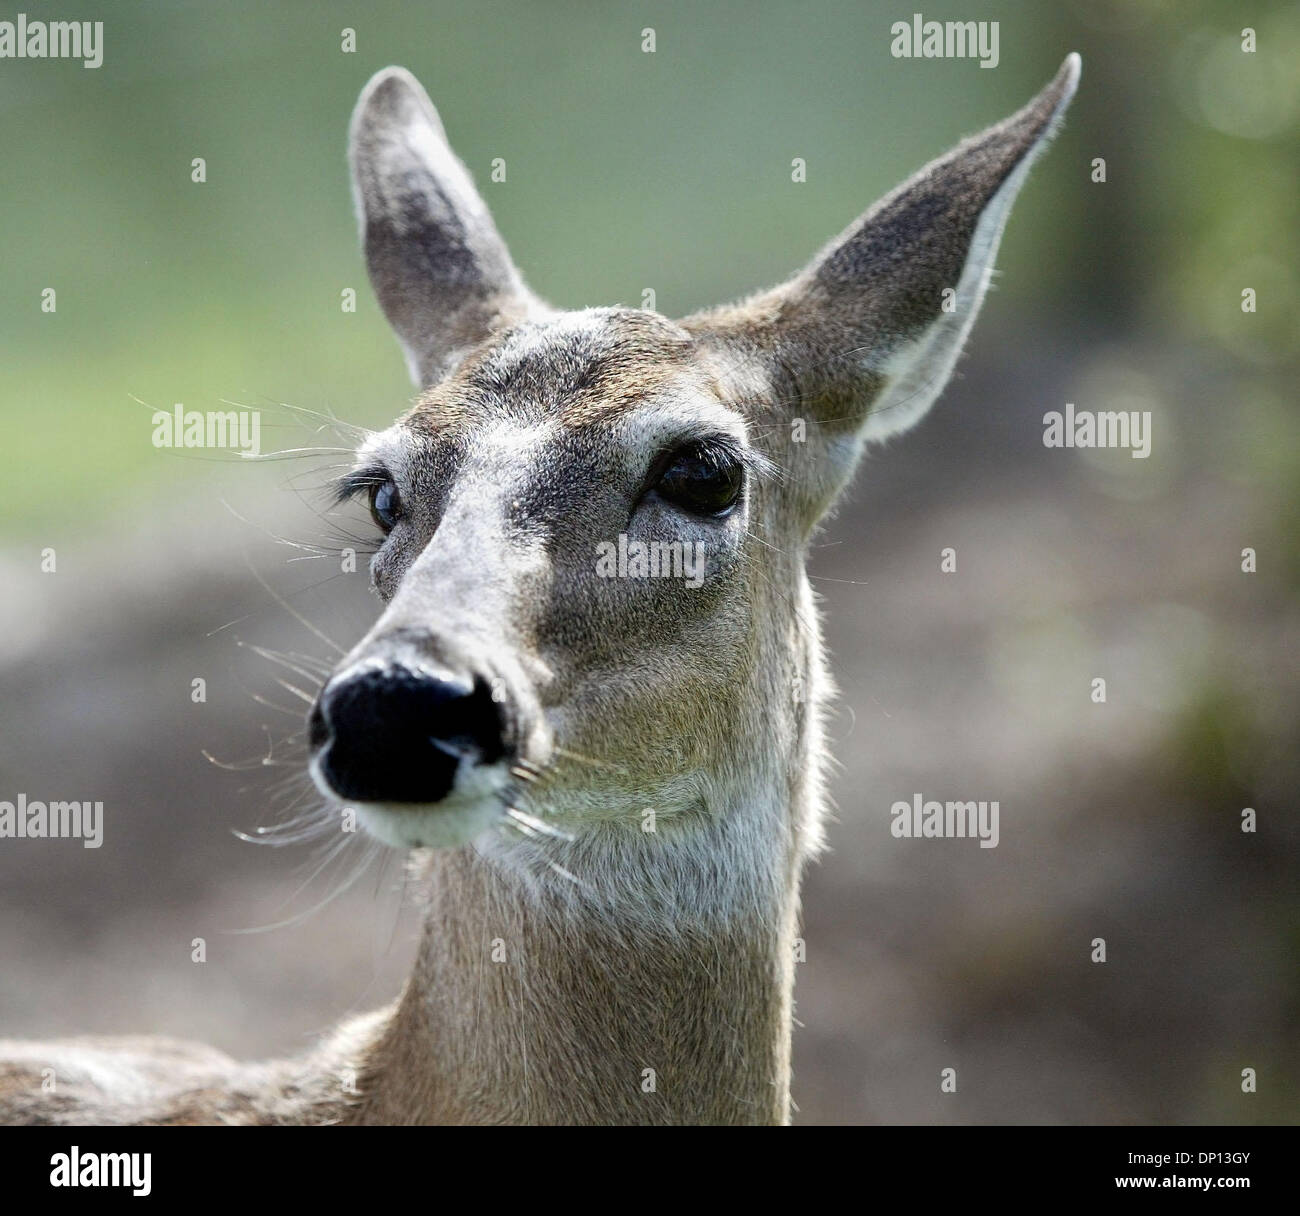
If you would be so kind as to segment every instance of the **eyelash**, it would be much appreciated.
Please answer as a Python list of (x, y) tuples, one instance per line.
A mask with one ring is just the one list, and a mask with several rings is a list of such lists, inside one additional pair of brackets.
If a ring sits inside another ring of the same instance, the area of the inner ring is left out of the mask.
[(333, 506), (341, 506), (358, 499), (368, 498), (369, 494), (378, 487), (393, 479), (386, 469), (378, 466), (347, 473), (336, 481), (333, 488)]

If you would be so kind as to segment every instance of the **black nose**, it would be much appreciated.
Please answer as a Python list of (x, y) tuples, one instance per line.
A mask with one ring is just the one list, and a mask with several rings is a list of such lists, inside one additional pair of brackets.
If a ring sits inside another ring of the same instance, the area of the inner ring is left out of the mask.
[(436, 803), (450, 792), (460, 765), (493, 764), (505, 754), (504, 729), (500, 708), (483, 679), (434, 673), (400, 664), (384, 664), (341, 673), (328, 682), (310, 716), (310, 741), (324, 779), (341, 798), (365, 802)]

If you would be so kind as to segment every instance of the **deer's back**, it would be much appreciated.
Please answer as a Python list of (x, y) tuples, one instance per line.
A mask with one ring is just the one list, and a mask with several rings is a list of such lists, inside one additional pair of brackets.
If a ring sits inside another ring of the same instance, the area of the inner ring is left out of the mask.
[(69, 1125), (122, 1124), (177, 1125), (276, 1122), (275, 1066), (241, 1065), (219, 1051), (205, 1045), (172, 1039), (143, 1037), (84, 1037), (44, 1042), (0, 1041), (0, 1123)]

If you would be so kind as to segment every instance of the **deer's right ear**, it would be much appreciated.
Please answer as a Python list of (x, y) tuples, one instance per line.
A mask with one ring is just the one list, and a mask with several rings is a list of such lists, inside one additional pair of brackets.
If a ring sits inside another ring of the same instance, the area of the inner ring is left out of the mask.
[(1075, 92), (1080, 70), (1079, 56), (1071, 54), (1048, 86), (1012, 117), (965, 141), (891, 192), (833, 241), (793, 280), (738, 305), (689, 317), (682, 323), (728, 359), (765, 365), (780, 408), (807, 416), (827, 439), (822, 483), (814, 492), (821, 510), (846, 482), (863, 443), (903, 431), (922, 416), (948, 381), (989, 285), (1001, 233), (1012, 204), (1035, 158), (1045, 147)]
[(443, 378), (467, 351), (498, 328), (515, 323), (544, 308), (526, 287), (464, 165), (451, 150), (437, 111), (418, 81), (406, 70), (391, 66), (374, 75), (362, 92), (352, 117), (349, 152), (354, 192), (369, 277), (385, 314), (401, 341), (413, 379), (423, 388)]

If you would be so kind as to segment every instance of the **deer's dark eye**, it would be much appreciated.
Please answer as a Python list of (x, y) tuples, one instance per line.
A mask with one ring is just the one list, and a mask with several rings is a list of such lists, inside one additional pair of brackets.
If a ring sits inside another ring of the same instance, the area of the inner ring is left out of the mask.
[(655, 487), (660, 498), (698, 515), (719, 516), (729, 511), (739, 499), (744, 482), (743, 465), (731, 452), (713, 445), (701, 445), (682, 449), (671, 456)]
[(383, 532), (388, 533), (402, 517), (401, 503), (395, 483), (390, 480), (372, 486), (370, 493), (370, 511), (375, 522)]

